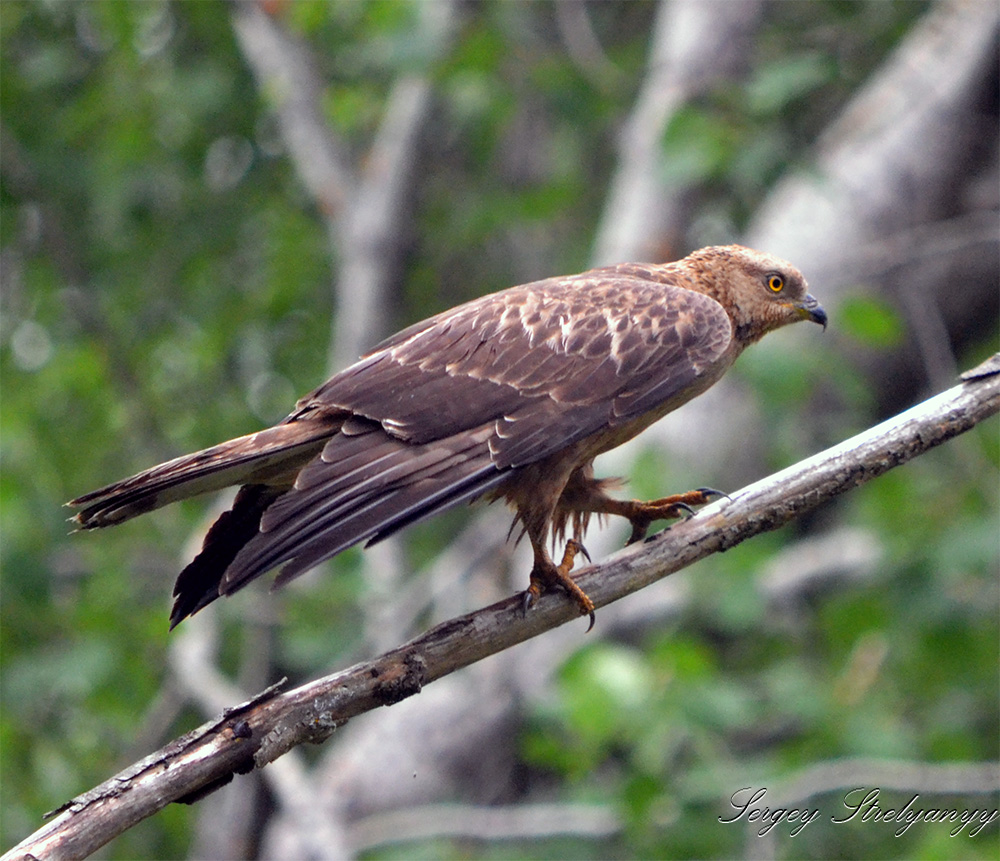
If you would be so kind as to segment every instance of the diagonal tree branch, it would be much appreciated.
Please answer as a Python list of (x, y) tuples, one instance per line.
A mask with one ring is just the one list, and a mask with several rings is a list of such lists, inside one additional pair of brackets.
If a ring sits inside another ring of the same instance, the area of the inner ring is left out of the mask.
[[(546, 594), (524, 615), (518, 595), (442, 624), (379, 657), (281, 694), (277, 685), (180, 738), (60, 808), (55, 819), (2, 857), (3, 861), (28, 858), (82, 858), (144, 818), (175, 801), (192, 802), (241, 774), (265, 765), (300, 744), (322, 742), (352, 717), (380, 706), (391, 705), (417, 693), (424, 685), (492, 654), (578, 618), (576, 605), (557, 594)], [(962, 383), (859, 435), (747, 487), (650, 540), (615, 555), (605, 563), (582, 569), (577, 578), (599, 608), (715, 552), (725, 550), (755, 535), (779, 527), (833, 497), (866, 482), (965, 431), (1000, 410), (1000, 357), (1000, 353), (964, 376)]]

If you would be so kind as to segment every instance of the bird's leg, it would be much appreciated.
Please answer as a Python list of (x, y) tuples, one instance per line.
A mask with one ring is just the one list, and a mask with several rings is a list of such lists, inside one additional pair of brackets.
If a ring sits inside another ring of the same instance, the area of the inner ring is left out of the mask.
[(693, 506), (708, 504), (713, 498), (728, 496), (723, 492), (709, 488), (703, 488), (650, 501), (621, 500), (610, 497), (603, 490), (609, 481), (596, 479), (584, 474), (576, 475), (560, 499), (559, 506), (563, 511), (581, 512), (620, 516), (629, 520), (632, 525), (632, 532), (626, 544), (632, 544), (645, 538), (650, 524), (655, 521), (689, 516), (693, 514)]
[(613, 504), (602, 513), (622, 515), (632, 523), (632, 532), (625, 545), (633, 544), (645, 538), (650, 524), (654, 521), (687, 517), (694, 513), (692, 506), (703, 505), (715, 498), (728, 496), (724, 493), (710, 488), (700, 488), (691, 491), (645, 502), (633, 500), (634, 501), (607, 500)]
[(526, 612), (546, 589), (557, 588), (564, 590), (579, 606), (581, 615), (589, 615), (590, 622), (587, 631), (593, 627), (595, 619), (594, 603), (570, 576), (575, 558), (578, 554), (583, 554), (589, 561), (590, 557), (583, 545), (577, 538), (571, 538), (567, 541), (562, 559), (558, 567), (553, 561), (545, 548), (543, 540), (529, 534), (534, 554), (534, 562), (530, 577), (530, 584), (523, 597), (523, 608)]

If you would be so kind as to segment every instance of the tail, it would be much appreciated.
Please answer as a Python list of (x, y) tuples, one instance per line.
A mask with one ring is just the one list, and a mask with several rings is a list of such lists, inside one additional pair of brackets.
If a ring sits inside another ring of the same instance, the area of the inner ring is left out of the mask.
[(72, 500), (67, 505), (82, 509), (71, 519), (83, 530), (113, 525), (179, 500), (234, 485), (259, 484), (274, 486), (290, 485), (298, 471), (306, 462), (322, 450), (324, 444), (340, 428), (343, 416), (311, 416), (307, 419), (289, 421), (256, 433), (234, 439), (201, 451), (182, 456)]
[(170, 617), (170, 629), (220, 596), (220, 584), (227, 569), (239, 551), (257, 534), (263, 512), (272, 502), (283, 494), (283, 490), (262, 485), (243, 485), (238, 493), (230, 510), (223, 513), (210, 528), (205, 538), (201, 552), (178, 576), (173, 591), (174, 599)]
[(82, 529), (109, 526), (183, 498), (237, 484), (241, 486), (231, 509), (220, 516), (207, 533), (201, 552), (181, 573), (175, 583), (171, 627), (224, 594), (231, 594), (265, 572), (286, 562), (276, 586), (356, 543), (378, 541), (411, 523), (495, 488), (507, 475), (494, 465), (488, 444), (493, 423), (419, 446), (393, 437), (378, 422), (341, 414), (296, 419), (165, 463), (68, 503), (83, 509), (74, 518)]

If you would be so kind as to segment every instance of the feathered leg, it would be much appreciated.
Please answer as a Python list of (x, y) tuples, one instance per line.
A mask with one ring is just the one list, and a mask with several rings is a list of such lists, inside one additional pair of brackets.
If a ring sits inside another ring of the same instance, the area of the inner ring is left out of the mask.
[[(566, 592), (579, 606), (581, 615), (590, 616), (590, 629), (594, 623), (594, 603), (570, 576), (575, 557), (582, 553), (589, 561), (589, 557), (582, 543), (582, 532), (575, 534), (566, 542), (561, 562), (556, 566), (546, 547), (558, 503), (570, 477), (570, 469), (560, 464), (547, 464), (543, 462), (518, 470), (512, 480), (499, 490), (498, 495), (503, 495), (518, 510), (515, 524), (519, 520), (531, 543), (534, 558), (529, 587), (523, 594), (523, 606), (526, 612), (545, 590), (556, 588)], [(561, 538), (565, 532), (564, 523), (551, 534), (556, 538)]]

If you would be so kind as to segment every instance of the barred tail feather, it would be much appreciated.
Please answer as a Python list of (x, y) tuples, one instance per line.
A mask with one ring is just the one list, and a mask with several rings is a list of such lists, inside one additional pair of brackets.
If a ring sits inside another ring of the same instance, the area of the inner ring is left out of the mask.
[(262, 431), (225, 442), (207, 449), (177, 458), (72, 500), (67, 505), (83, 509), (71, 519), (83, 530), (113, 525), (179, 500), (234, 485), (254, 483), (280, 484), (283, 480), (290, 484), (299, 468), (318, 453), (329, 438), (339, 429), (343, 417), (328, 416), (284, 423)]

